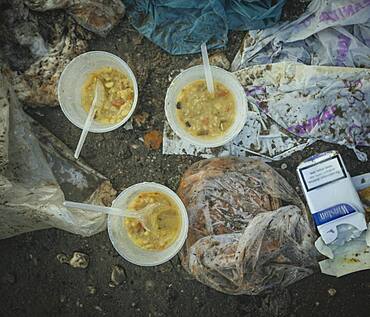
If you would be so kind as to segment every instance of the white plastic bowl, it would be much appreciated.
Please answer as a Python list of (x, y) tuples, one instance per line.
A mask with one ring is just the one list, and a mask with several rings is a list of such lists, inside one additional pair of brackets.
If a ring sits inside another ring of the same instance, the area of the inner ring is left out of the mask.
[(58, 83), (58, 99), (62, 110), (66, 117), (76, 126), (82, 129), (88, 114), (83, 108), (81, 104), (81, 88), (90, 73), (104, 67), (112, 67), (125, 73), (131, 81), (133, 85), (134, 95), (134, 99), (129, 113), (122, 121), (112, 124), (93, 121), (90, 132), (100, 133), (107, 132), (114, 130), (126, 123), (134, 112), (136, 107), (138, 96), (138, 89), (136, 79), (131, 69), (122, 59), (115, 55), (104, 51), (91, 51), (80, 55), (73, 59), (65, 68), (62, 73)]
[(151, 192), (155, 191), (163, 193), (172, 198), (177, 205), (179, 209), (182, 222), (180, 232), (176, 240), (169, 247), (164, 250), (156, 251), (145, 250), (135, 245), (129, 237), (123, 223), (123, 218), (118, 216), (108, 215), (108, 231), (111, 242), (118, 253), (126, 260), (134, 264), (142, 266), (153, 266), (162, 264), (175, 256), (181, 249), (187, 237), (188, 229), (188, 216), (184, 205), (179, 197), (170, 189), (160, 184), (151, 182), (144, 182), (132, 186), (123, 191), (113, 202), (111, 206), (126, 208), (132, 199), (142, 192)]
[(187, 132), (178, 121), (176, 114), (176, 100), (183, 87), (196, 80), (205, 79), (204, 70), (203, 65), (198, 65), (190, 68), (182, 72), (173, 80), (168, 89), (165, 100), (165, 111), (168, 122), (174, 132), (181, 138), (186, 140), (192, 144), (207, 147), (217, 147), (225, 144), (233, 140), (240, 132), (244, 126), (247, 112), (246, 105), (246, 96), (243, 88), (235, 76), (231, 73), (219, 67), (211, 66), (211, 69), (214, 80), (219, 82), (226, 86), (234, 95), (236, 104), (236, 111), (235, 122), (223, 136), (207, 139), (194, 136)]

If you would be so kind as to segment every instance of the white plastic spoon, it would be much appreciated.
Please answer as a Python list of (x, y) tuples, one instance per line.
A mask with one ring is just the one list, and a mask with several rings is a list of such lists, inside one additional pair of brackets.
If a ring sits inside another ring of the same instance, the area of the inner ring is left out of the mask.
[(79, 156), (87, 135), (89, 131), (95, 115), (97, 109), (97, 105), (100, 105), (103, 101), (105, 97), (105, 92), (104, 87), (101, 81), (97, 80), (95, 89), (95, 93), (93, 101), (91, 106), (86, 120), (77, 146), (74, 155), (74, 156), (77, 160)]
[(206, 81), (208, 92), (212, 94), (214, 93), (214, 85), (213, 78), (210, 65), (209, 62), (207, 50), (206, 43), (203, 43), (201, 46), (202, 59), (203, 63)]
[(149, 231), (153, 231), (154, 229), (152, 223), (149, 218), (150, 214), (157, 208), (162, 204), (156, 203), (149, 204), (145, 207), (141, 209), (133, 211), (129, 211), (127, 210), (114, 207), (108, 207), (89, 204), (75, 202), (69, 201), (64, 201), (63, 205), (68, 208), (82, 209), (83, 210), (100, 213), (103, 213), (117, 216), (134, 218), (138, 219), (145, 229)]

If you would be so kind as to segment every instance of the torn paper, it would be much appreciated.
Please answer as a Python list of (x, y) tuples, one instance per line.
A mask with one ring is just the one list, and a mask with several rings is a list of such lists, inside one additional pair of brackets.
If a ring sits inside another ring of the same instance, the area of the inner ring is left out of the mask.
[[(368, 229), (361, 234), (359, 238), (350, 241), (342, 246), (332, 245), (328, 246), (323, 242), (321, 237), (315, 241), (315, 246), (320, 253), (329, 258), (319, 262), (319, 265), (322, 273), (338, 277), (355, 272), (363, 270), (370, 269), (370, 235), (369, 224)], [(370, 188), (370, 173), (368, 173), (352, 177), (352, 182), (359, 194), (366, 210), (367, 201), (361, 197), (361, 191), (363, 191)]]

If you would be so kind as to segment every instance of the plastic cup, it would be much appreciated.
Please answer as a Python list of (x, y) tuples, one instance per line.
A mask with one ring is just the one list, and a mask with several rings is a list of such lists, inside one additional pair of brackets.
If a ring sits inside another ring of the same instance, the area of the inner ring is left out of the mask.
[(132, 186), (123, 191), (112, 203), (112, 207), (117, 207), (126, 208), (132, 199), (142, 192), (160, 192), (169, 196), (177, 204), (181, 218), (181, 228), (177, 238), (168, 248), (159, 251), (145, 250), (135, 245), (129, 237), (125, 228), (122, 217), (110, 215), (108, 217), (108, 233), (113, 246), (122, 257), (131, 263), (142, 266), (153, 266), (163, 264), (175, 256), (181, 249), (187, 237), (188, 229), (188, 216), (184, 205), (179, 197), (170, 189), (160, 184), (151, 182), (144, 182)]
[(62, 110), (65, 116), (76, 126), (82, 130), (88, 114), (83, 108), (81, 104), (81, 88), (90, 73), (104, 67), (112, 67), (126, 74), (133, 84), (134, 98), (130, 111), (126, 117), (121, 121), (117, 123), (101, 123), (94, 120), (89, 131), (89, 132), (102, 133), (114, 130), (126, 123), (134, 112), (136, 107), (138, 96), (138, 89), (136, 79), (130, 67), (120, 58), (113, 54), (102, 51), (91, 51), (80, 55), (75, 58), (66, 66), (61, 75), (58, 85), (58, 99)]
[(234, 95), (236, 106), (236, 111), (235, 120), (233, 124), (224, 135), (208, 139), (194, 136), (187, 132), (179, 122), (176, 115), (176, 108), (177, 98), (182, 89), (188, 84), (196, 80), (205, 80), (204, 69), (203, 65), (199, 65), (190, 68), (182, 72), (173, 80), (168, 89), (165, 100), (165, 111), (168, 122), (174, 132), (181, 138), (186, 140), (192, 144), (207, 147), (217, 147), (225, 144), (233, 140), (240, 132), (244, 126), (247, 112), (246, 106), (247, 106), (245, 93), (243, 88), (235, 76), (231, 73), (221, 68), (215, 66), (211, 66), (213, 80), (221, 83), (229, 89)]

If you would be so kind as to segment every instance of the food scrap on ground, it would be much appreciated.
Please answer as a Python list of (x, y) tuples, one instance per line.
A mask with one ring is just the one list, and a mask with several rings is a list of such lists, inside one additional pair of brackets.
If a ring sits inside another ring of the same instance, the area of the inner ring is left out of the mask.
[(148, 148), (155, 150), (157, 150), (161, 147), (162, 141), (162, 134), (161, 132), (157, 130), (153, 130), (144, 134), (144, 145)]
[(62, 264), (69, 264), (71, 267), (76, 268), (85, 269), (88, 267), (89, 263), (89, 257), (87, 254), (80, 252), (74, 252), (72, 256), (70, 257), (63, 253), (58, 254), (56, 257), (58, 261)]

